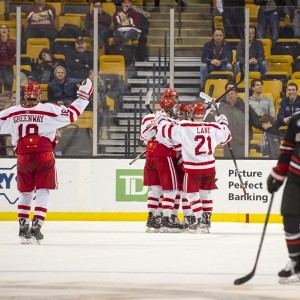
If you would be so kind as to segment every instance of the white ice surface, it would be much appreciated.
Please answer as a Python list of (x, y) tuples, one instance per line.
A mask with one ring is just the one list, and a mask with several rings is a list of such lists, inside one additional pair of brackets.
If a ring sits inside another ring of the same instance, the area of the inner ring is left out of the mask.
[(251, 272), (253, 268), (264, 224), (222, 223), (213, 223), (210, 234), (179, 234), (145, 233), (145, 223), (139, 222), (53, 222), (47, 221), (43, 227), (44, 239), (41, 245), (21, 245), (18, 236), (18, 222), (0, 222), (0, 299), (7, 299), (159, 299), (195, 299), (202, 300), (223, 299), (242, 300), (300, 299), (300, 283), (285, 285), (278, 284), (277, 272), (284, 267), (288, 259), (282, 225), (269, 223), (255, 276), (249, 282), (239, 286), (232, 285), (234, 280)]

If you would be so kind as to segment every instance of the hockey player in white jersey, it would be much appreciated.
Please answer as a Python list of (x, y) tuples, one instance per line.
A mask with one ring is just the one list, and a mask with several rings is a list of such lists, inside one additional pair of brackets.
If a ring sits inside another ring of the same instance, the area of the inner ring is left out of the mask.
[(183, 189), (187, 196), (193, 210), (194, 214), (197, 219), (195, 224), (190, 224), (189, 229), (192, 232), (197, 232), (200, 227), (202, 232), (207, 232), (210, 225), (210, 216), (203, 214), (202, 205), (200, 195), (204, 198), (211, 198), (210, 194), (211, 190), (215, 189), (215, 159), (213, 155), (216, 146), (220, 144), (224, 145), (231, 140), (231, 133), (227, 126), (228, 122), (226, 116), (222, 115), (216, 117), (216, 122), (208, 123), (203, 121), (205, 114), (205, 109), (202, 103), (193, 104), (193, 112), (194, 122), (190, 121), (185, 121), (177, 124), (168, 122), (164, 112), (157, 112), (155, 115), (155, 121), (158, 127), (158, 133), (167, 138), (182, 144), (183, 169), (185, 173), (184, 176)]
[[(179, 231), (179, 228), (175, 226), (170, 220), (178, 187), (178, 180), (174, 164), (174, 160), (176, 153), (176, 148), (181, 146), (171, 140), (167, 139), (160, 134), (157, 134), (157, 130), (154, 121), (154, 114), (148, 114), (143, 118), (141, 128), (141, 134), (140, 138), (147, 144), (146, 161), (144, 169), (144, 186), (150, 186), (149, 196), (147, 202), (148, 210), (149, 214), (147, 224), (147, 231), (158, 229), (155, 221), (158, 214), (158, 208), (160, 195), (163, 194), (162, 207), (163, 216), (161, 219), (160, 232), (170, 232)], [(173, 109), (176, 105), (176, 101), (172, 98), (167, 99), (166, 101), (164, 97), (160, 102), (161, 107), (168, 117), (172, 117), (174, 113)], [(171, 122), (170, 118), (168, 122)]]
[[(92, 80), (88, 79), (82, 83), (77, 92), (78, 98), (68, 108), (50, 103), (40, 103), (41, 89), (40, 85), (36, 82), (28, 82), (24, 88), (24, 92), (25, 104), (10, 107), (0, 112), (0, 134), (11, 134), (14, 148), (17, 155), (17, 185), (19, 193), (18, 214), (19, 226), (20, 224), (19, 235), (22, 243), (39, 243), (43, 236), (41, 232), (41, 228), (46, 217), (49, 198), (49, 190), (53, 189), (57, 189), (57, 179), (53, 151), (57, 143), (56, 134), (56, 130), (69, 124), (75, 121), (84, 110), (89, 103), (89, 99), (93, 91), (93, 85)], [(36, 191), (34, 214), (31, 227), (29, 216), (34, 196), (34, 191)]]

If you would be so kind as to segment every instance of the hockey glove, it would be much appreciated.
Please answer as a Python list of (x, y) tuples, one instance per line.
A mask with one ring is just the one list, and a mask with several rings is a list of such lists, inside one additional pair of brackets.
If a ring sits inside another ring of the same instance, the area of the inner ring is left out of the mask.
[(228, 125), (228, 121), (227, 117), (223, 114), (220, 115), (215, 117), (215, 121), (220, 124), (223, 125), (229, 126)]
[(148, 125), (146, 129), (141, 135), (143, 139), (143, 140), (148, 141), (154, 137), (156, 135), (157, 131), (157, 126), (155, 125)]
[(89, 100), (90, 97), (93, 92), (94, 88), (92, 81), (88, 78), (87, 79), (83, 81), (77, 92), (77, 97), (85, 100)]
[(157, 111), (155, 113), (155, 122), (158, 126), (160, 123), (160, 122), (165, 121), (167, 120), (167, 116), (165, 112), (161, 110)]
[(277, 191), (282, 185), (286, 177), (286, 175), (282, 174), (276, 167), (274, 168), (273, 168), (267, 180), (267, 186), (268, 192), (272, 194), (273, 193)]

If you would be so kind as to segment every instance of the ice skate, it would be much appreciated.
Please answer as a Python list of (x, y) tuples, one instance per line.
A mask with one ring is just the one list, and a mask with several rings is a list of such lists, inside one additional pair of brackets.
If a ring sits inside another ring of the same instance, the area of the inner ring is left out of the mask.
[(148, 217), (148, 218), (146, 226), (147, 227), (146, 230), (147, 233), (156, 233), (160, 232), (160, 226), (158, 218), (154, 216), (153, 215), (150, 211)]
[(184, 216), (184, 218), (180, 224), (179, 223), (179, 228), (181, 232), (187, 232), (188, 230), (189, 224), (188, 217), (186, 216)]
[(177, 215), (172, 214), (170, 218), (170, 221), (173, 225), (173, 229), (172, 227), (171, 232), (178, 233), (180, 232), (180, 223), (178, 218)]
[(286, 284), (291, 283), (300, 282), (300, 259), (296, 260), (290, 260), (287, 264), (284, 269), (283, 269), (278, 273), (279, 279), (279, 283)]
[(31, 242), (31, 236), (30, 231), (29, 224), (26, 224), (26, 219), (22, 218), (20, 218), (19, 221), (20, 226), (19, 231), (19, 236), (21, 240), (21, 244), (30, 244)]
[(161, 225), (160, 232), (163, 233), (171, 233), (174, 227), (173, 223), (171, 222), (170, 217), (164, 216), (161, 219)]
[(41, 230), (41, 225), (38, 224), (38, 220), (37, 219), (33, 219), (32, 222), (32, 226), (30, 230), (31, 234), (31, 239), (33, 244), (40, 244), (40, 242), (43, 238), (44, 237), (40, 230)]
[(199, 231), (200, 218), (196, 219), (195, 216), (191, 216), (189, 217), (188, 218), (189, 224), (188, 228), (188, 232), (191, 233), (198, 233)]
[(201, 219), (199, 227), (200, 226), (201, 233), (206, 233), (204, 234), (210, 233), (209, 227), (210, 229), (211, 225), (210, 219), (211, 213), (205, 213), (207, 212), (203, 213), (203, 217)]

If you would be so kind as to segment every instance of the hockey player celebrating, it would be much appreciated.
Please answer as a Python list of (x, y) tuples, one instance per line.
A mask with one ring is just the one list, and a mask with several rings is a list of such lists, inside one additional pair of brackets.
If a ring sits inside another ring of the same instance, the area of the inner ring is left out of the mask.
[[(162, 207), (162, 211), (163, 215), (161, 219), (160, 230), (162, 232), (170, 232), (179, 231), (177, 226), (172, 223), (170, 219), (174, 205), (174, 199), (175, 199), (178, 187), (178, 180), (173, 160), (176, 154), (176, 149), (181, 145), (178, 145), (171, 140), (167, 139), (160, 134), (157, 134), (157, 130), (154, 121), (155, 114), (148, 114), (143, 118), (141, 128), (141, 134), (140, 138), (147, 144), (146, 153), (146, 161), (144, 169), (144, 186), (150, 186), (149, 196), (147, 201), (148, 211), (147, 231), (151, 231), (151, 229), (158, 232), (159, 226), (156, 222), (158, 215), (159, 200), (161, 193), (163, 194)], [(160, 105), (165, 114), (170, 118), (176, 115), (175, 107), (177, 102), (172, 98), (162, 98)]]
[[(69, 124), (75, 121), (88, 105), (90, 96), (93, 91), (93, 84), (89, 78), (81, 84), (77, 93), (78, 98), (67, 108), (63, 106), (58, 106), (51, 103), (40, 103), (41, 89), (40, 85), (36, 82), (28, 82), (24, 88), (24, 92), (25, 104), (10, 107), (0, 112), (0, 122), (1, 134), (11, 134), (14, 148), (17, 155), (17, 185), (19, 192), (18, 217), (20, 227), (19, 234), (22, 243), (27, 244), (32, 242), (39, 244), (43, 237), (41, 230), (43, 224), (46, 217), (49, 198), (49, 190), (53, 189), (57, 189), (55, 162), (53, 151), (56, 145), (56, 130)], [(34, 191), (36, 191), (35, 207), (31, 228), (29, 216), (34, 196)]]
[(283, 221), (286, 243), (290, 259), (291, 259), (283, 270), (278, 273), (280, 283), (285, 283), (300, 282), (300, 198), (300, 150), (300, 112), (297, 112), (292, 116), (283, 142), (280, 147), (280, 155), (278, 159), (277, 166), (273, 168), (267, 180), (267, 188), (270, 193), (275, 193), (281, 186), (286, 178), (287, 178), (282, 198), (281, 209), (281, 214), (283, 217)]
[(193, 112), (194, 122), (172, 123), (168, 122), (164, 112), (157, 112), (155, 115), (155, 121), (158, 127), (158, 134), (182, 144), (183, 169), (184, 171), (183, 189), (190, 203), (195, 216), (197, 219), (195, 223), (189, 225), (189, 232), (197, 232), (199, 228), (203, 232), (209, 232), (210, 222), (210, 214), (203, 214), (202, 205), (200, 195), (204, 199), (211, 199), (211, 190), (215, 189), (215, 160), (213, 155), (215, 147), (219, 144), (223, 145), (230, 141), (231, 134), (228, 128), (228, 122), (226, 117), (222, 115), (216, 117), (216, 122), (210, 123), (202, 122), (206, 112), (203, 104), (198, 103), (193, 106)]

